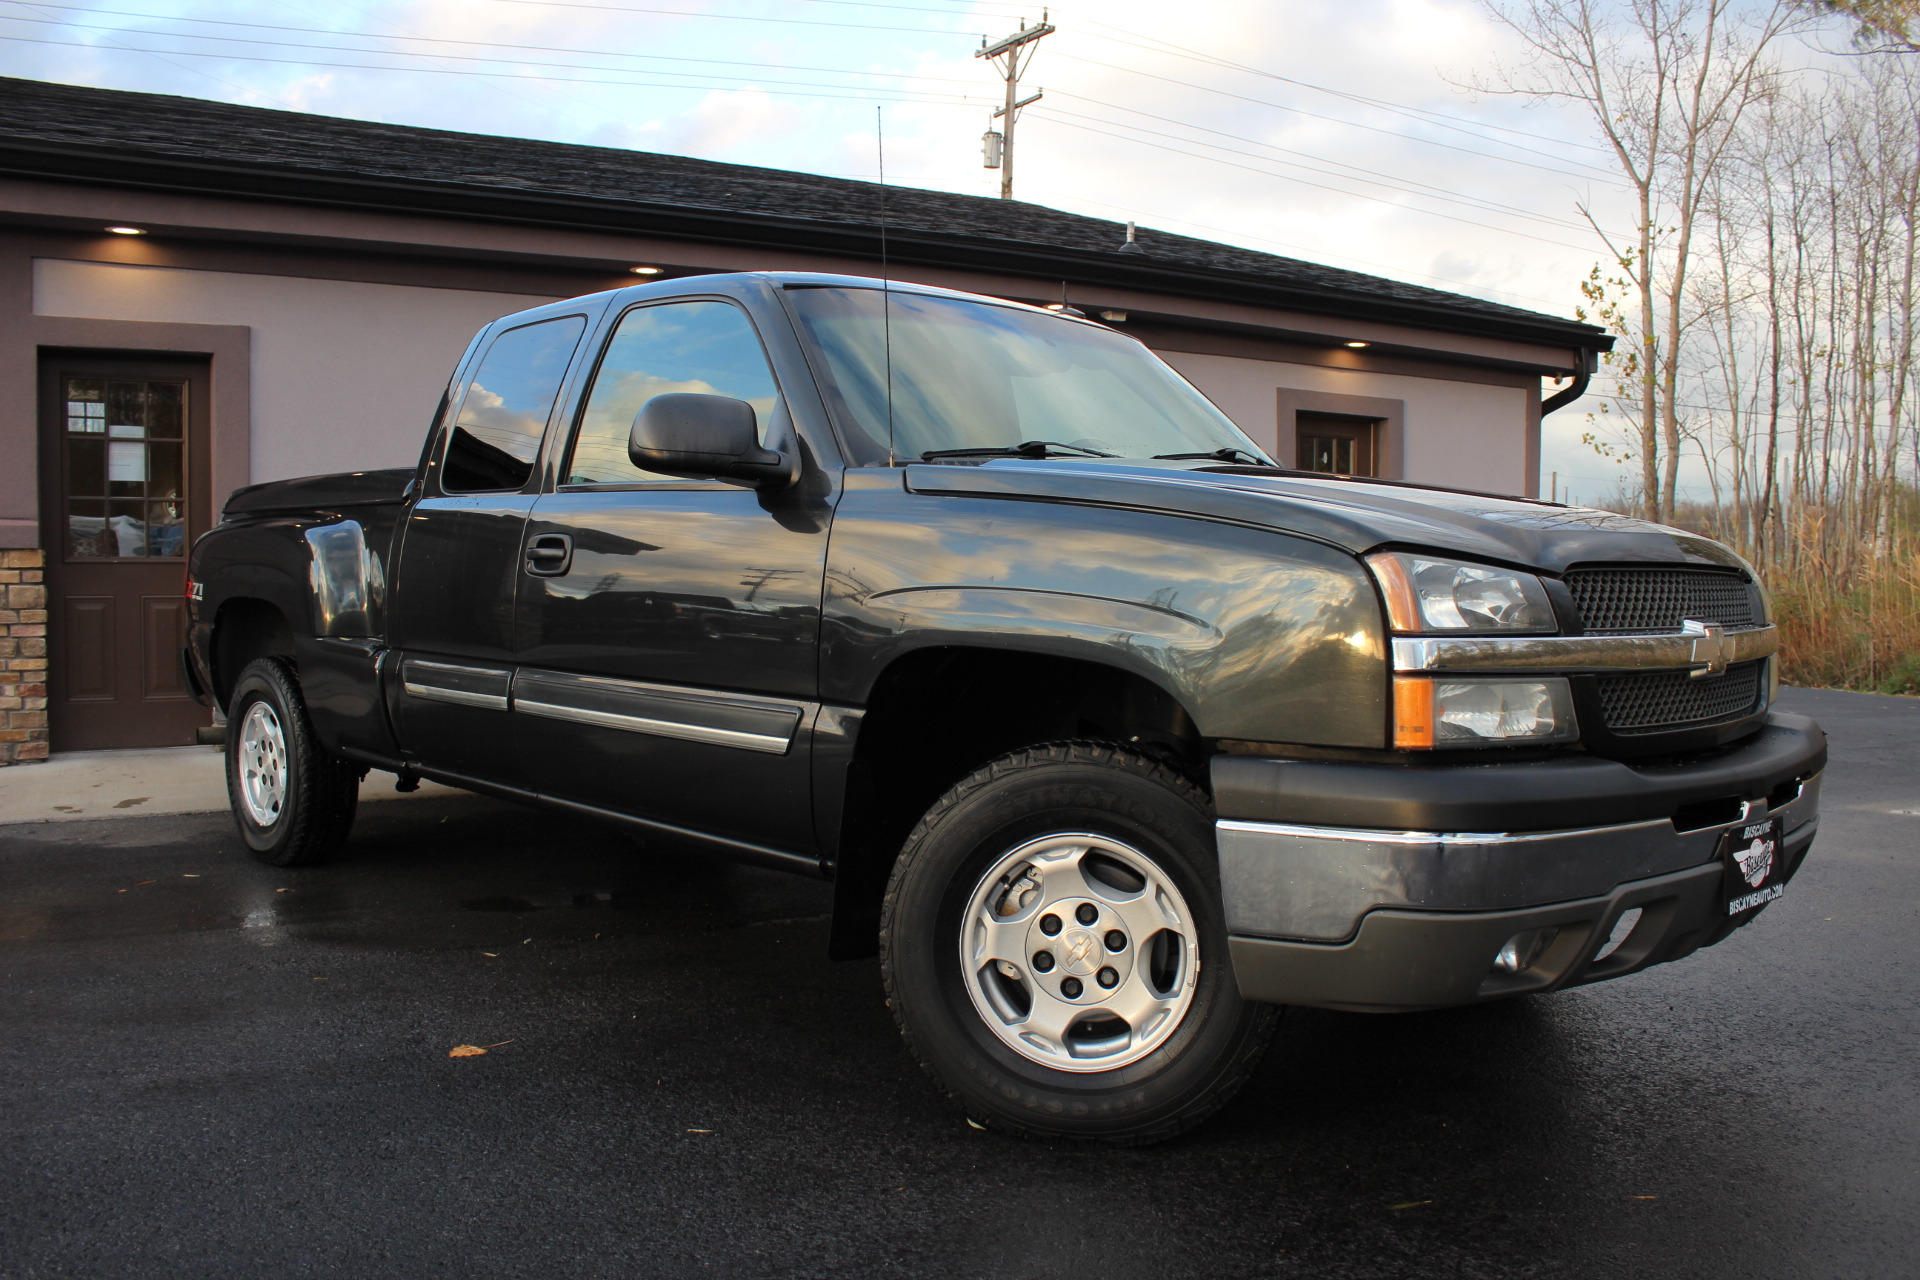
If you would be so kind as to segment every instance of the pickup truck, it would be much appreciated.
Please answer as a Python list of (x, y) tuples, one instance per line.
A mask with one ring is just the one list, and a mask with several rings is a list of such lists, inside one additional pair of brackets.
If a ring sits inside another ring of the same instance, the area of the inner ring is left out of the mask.
[(1781, 894), (1813, 842), (1826, 740), (1811, 720), (1774, 711), (1777, 642), (1766, 595), (1746, 562), (1713, 540), (1594, 509), (1283, 468), (1138, 341), (1075, 313), (856, 277), (757, 272), (657, 282), (538, 307), (487, 325), (457, 365), (415, 468), (289, 480), (237, 490), (189, 561), (189, 679), (226, 714), (231, 808), (249, 848), (274, 866), (320, 861), (349, 836), (360, 777), (373, 768), (528, 803), (833, 882), (832, 956), (879, 956), (888, 1002), (912, 1054), (972, 1119), (1006, 1131), (1140, 1144), (1186, 1130), (1220, 1106), (1252, 1073), (1282, 1005), (1385, 1012), (1464, 1006), (1625, 976), (1723, 940)]

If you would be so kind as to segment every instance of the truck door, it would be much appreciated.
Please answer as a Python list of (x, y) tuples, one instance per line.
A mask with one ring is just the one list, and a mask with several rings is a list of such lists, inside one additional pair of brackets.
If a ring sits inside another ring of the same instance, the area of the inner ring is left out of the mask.
[(747, 312), (728, 301), (699, 299), (640, 304), (622, 315), (605, 346), (571, 440), (557, 452), (556, 490), (538, 499), (527, 526), (520, 595), (523, 639), (514, 689), (517, 740), (538, 791), (804, 855), (812, 849), (808, 734), (817, 696), (816, 651), (828, 512), (806, 484), (775, 492), (641, 471), (627, 457), (633, 419), (653, 396), (673, 392), (717, 393), (752, 403), (764, 439), (786, 412), (765, 351)]
[(387, 691), (400, 744), (407, 756), (426, 766), (511, 785), (521, 784), (520, 753), (512, 748), (508, 697), (515, 647), (514, 627), (524, 525), (533, 500), (533, 469), (547, 424), (587, 320), (581, 314), (561, 314), (505, 329), (492, 336), (450, 407), (452, 419), (424, 474), (422, 494), (410, 512), (396, 564), (392, 631), (395, 649), (386, 666)]

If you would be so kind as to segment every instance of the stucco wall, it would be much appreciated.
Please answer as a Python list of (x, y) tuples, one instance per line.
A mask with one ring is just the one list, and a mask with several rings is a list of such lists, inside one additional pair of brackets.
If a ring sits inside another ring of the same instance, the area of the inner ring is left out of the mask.
[(34, 311), (39, 315), (247, 326), (251, 331), (251, 480), (255, 482), (319, 473), (412, 465), (416, 461), (430, 416), (455, 362), (476, 330), (490, 320), (546, 301), (528, 295), (87, 262), (41, 259), (34, 263)]
[(1164, 359), (1196, 385), (1257, 442), (1270, 449), (1278, 446), (1277, 391), (1283, 388), (1405, 401), (1404, 480), (1522, 495), (1527, 489), (1528, 392), (1516, 388), (1185, 352), (1161, 352)]
[[(412, 465), (444, 381), (475, 330), (494, 318), (547, 301), (529, 295), (39, 258), (34, 264), (34, 310), (41, 316), (246, 326), (251, 332), (251, 477), (254, 482), (335, 471)], [(1265, 448), (1277, 446), (1277, 390), (1284, 388), (1405, 401), (1405, 479), (1518, 494), (1525, 491), (1527, 393), (1521, 389), (1218, 355), (1161, 353)]]

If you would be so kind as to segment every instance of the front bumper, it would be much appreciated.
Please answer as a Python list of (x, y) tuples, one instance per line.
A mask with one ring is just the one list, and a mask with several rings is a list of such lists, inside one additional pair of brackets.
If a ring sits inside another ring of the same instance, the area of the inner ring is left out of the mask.
[[(1277, 1003), (1388, 1011), (1440, 1007), (1621, 976), (1717, 942), (1732, 930), (1719, 904), (1721, 836), (1729, 827), (1773, 813), (1782, 817), (1787, 875), (1796, 871), (1816, 833), (1824, 735), (1805, 718), (1775, 714), (1761, 735), (1708, 761), (1636, 769), (1603, 760), (1557, 762), (1546, 772), (1525, 764), (1404, 768), (1241, 758), (1215, 770), (1221, 881), (1236, 975), (1245, 998)], [(1349, 820), (1357, 812), (1474, 817), (1477, 832), (1275, 820), (1290, 811), (1324, 819), (1330, 809)], [(1495, 974), (1492, 957), (1517, 933), (1546, 927), (1559, 930), (1545, 953), (1519, 974)], [(1595, 961), (1621, 914), (1637, 906), (1643, 913), (1624, 945)], [(1617, 819), (1603, 824), (1546, 826), (1541, 816), (1606, 813)], [(1540, 784), (1572, 782), (1558, 798)], [(1311, 777), (1287, 771), (1306, 764)]]

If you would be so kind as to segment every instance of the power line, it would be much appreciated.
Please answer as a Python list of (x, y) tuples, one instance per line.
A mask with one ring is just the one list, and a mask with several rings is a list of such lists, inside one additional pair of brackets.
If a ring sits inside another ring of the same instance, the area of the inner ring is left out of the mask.
[[(1357, 103), (1400, 114), (1501, 145), (1518, 145), (1483, 137), (1479, 130), (1491, 130), (1609, 155), (1607, 148), (1589, 142), (1549, 137), (1535, 132), (1478, 120), (1317, 84), (1233, 61), (1085, 16), (1070, 7), (1058, 11), (1075, 17), (1080, 27), (1076, 34), (1164, 54), (1274, 80)], [(810, 0), (814, 2), (901, 11), (954, 15), (948, 10), (864, 0)], [(1124, 40), (1089, 29), (1097, 26), (1135, 40)], [(1006, 0), (990, 0), (1004, 8), (1017, 8)]]
[(1392, 206), (1401, 210), (1461, 223), (1504, 235), (1517, 236), (1580, 253), (1592, 253), (1591, 247), (1572, 246), (1524, 231), (1497, 227), (1453, 214), (1398, 204), (1383, 197), (1368, 195), (1293, 176), (1213, 157), (1198, 156), (1178, 148), (1115, 133), (1062, 119), (1055, 119), (1055, 124), (1200, 160), (1283, 180), (1349, 197)]
[[(1086, 204), (1154, 220), (1158, 223), (1181, 226), (1232, 238), (1236, 242), (1267, 246), (1290, 255), (1305, 254), (1312, 260), (1336, 260), (1348, 262), (1365, 271), (1388, 278), (1402, 278), (1411, 276), (1471, 292), (1478, 286), (1428, 273), (1407, 270), (1367, 260), (1247, 234), (1240, 231), (1200, 223), (1133, 206), (1118, 205), (1069, 192), (1041, 189), (1045, 193), (1075, 204)], [(1503, 295), (1551, 308), (1560, 308), (1562, 303), (1501, 290)]]
[[(387, 34), (217, 19), (186, 18), (177, 20), (238, 29), (321, 36), (339, 40), (354, 39), (451, 45), (477, 49), (504, 49), (663, 61), (685, 61), (707, 66), (749, 67), (779, 71), (806, 71), (900, 79), (919, 79), (937, 83), (973, 83), (945, 77), (917, 77), (906, 74), (718, 59), (676, 59), (668, 55), (614, 53), (570, 47)], [(1498, 212), (1577, 230), (1581, 225), (1470, 195), (1459, 194), (1412, 179), (1397, 179), (1388, 174), (1290, 148), (1074, 94), (1062, 93), (1090, 104), (1336, 166), (1367, 176), (1358, 179), (1416, 195), (1410, 188), (1423, 188), (1434, 199), (1489, 212)], [(223, 42), (272, 47), (324, 50), (378, 57), (432, 58), (447, 61), (472, 61), (554, 69), (629, 72), (625, 69), (517, 59), (487, 55), (479, 57), (422, 50), (365, 49), (333, 44), (315, 46), (302, 42), (275, 41), (249, 36), (232, 36), (185, 32), (159, 32), (135, 29), (134, 34), (160, 38)], [(127, 28), (114, 28), (56, 19), (5, 15), (0, 20), (68, 26), (78, 30), (126, 32)], [(137, 13), (58, 4), (32, 4), (35, 10), (53, 8), (99, 15), (138, 17)], [(1178, 136), (1111, 121), (1094, 121), (1181, 141)], [(789, 80), (776, 82), (794, 88), (839, 88), (843, 86)], [(765, 84), (765, 77), (724, 77), (706, 73), (710, 78), (733, 80), (740, 83)], [(1256, 159), (1267, 158), (1201, 141), (1197, 144)], [(686, 81), (693, 73), (636, 71), (631, 74), (658, 74)], [(887, 92), (918, 95), (920, 91), (898, 87)], [(1330, 177), (1344, 176), (1308, 166), (1301, 166)], [(710, 87), (656, 84), (652, 87)], [(1093, 118), (1061, 112), (1083, 121)]]
[[(273, 40), (250, 36), (225, 36), (187, 32), (164, 32), (139, 29), (101, 27), (55, 19), (25, 18), (10, 14), (0, 14), (0, 22), (45, 23), (79, 30), (130, 34), (157, 38), (207, 41), (397, 58), (427, 58), (555, 69), (613, 72), (635, 75), (670, 76), (680, 78), (701, 74), (710, 78), (756, 85), (766, 83), (766, 77), (729, 77), (706, 73), (685, 73), (661, 70), (657, 71), (424, 51), (356, 48), (337, 45), (317, 46), (307, 42)], [(342, 33), (320, 32), (350, 38), (391, 40), (432, 38), (372, 35), (365, 33)], [(775, 83), (824, 88), (840, 88), (845, 86), (799, 81), (775, 81)], [(778, 64), (722, 63), (718, 65), (761, 66), (779, 70)], [(861, 74), (832, 68), (818, 68), (828, 73)], [(561, 50), (595, 56), (596, 50)], [(889, 91), (904, 94), (919, 94), (916, 90), (901, 89)], [(275, 28), (291, 32), (304, 30), (297, 28)], [(448, 43), (474, 44), (479, 42), (449, 41)], [(243, 24), (255, 27), (264, 27), (270, 24)], [(947, 79), (945, 83), (972, 83)], [(606, 56), (647, 56), (641, 55), (611, 54)], [(245, 55), (233, 54), (228, 56), (242, 59)], [(883, 76), (891, 73), (869, 73)], [(718, 61), (690, 59), (701, 62)]]
[[(1284, 111), (1291, 111), (1310, 118), (1412, 141), (1421, 145), (1441, 148), (1490, 160), (1523, 165), (1537, 172), (1543, 167), (1509, 156), (1500, 156), (1432, 139), (1422, 139), (1394, 130), (1329, 116), (1215, 87), (1182, 80), (1062, 52), (1056, 56), (1123, 73), (1138, 76)], [(1591, 181), (1593, 174), (1577, 174), (1566, 170), (1550, 169), (1565, 176)], [(1615, 177), (1596, 168), (1593, 172), (1602, 174), (1611, 180)]]
[[(736, 85), (688, 84), (650, 84), (635, 81), (535, 75), (521, 75), (456, 68), (381, 66), (307, 59), (277, 58), (228, 52), (203, 52), (184, 50), (159, 51), (127, 45), (104, 47), (94, 43), (0, 34), (0, 40), (113, 52), (121, 51), (198, 58), (412, 74), (437, 74), (570, 84), (609, 85), (636, 88), (706, 89), (724, 92), (736, 91)], [(772, 95), (861, 101), (914, 102), (924, 105), (978, 106), (978, 100), (956, 95), (938, 98), (924, 94), (917, 97), (883, 96), (880, 90), (862, 94), (810, 92), (784, 87), (782, 82), (744, 81), (748, 86)], [(376, 52), (374, 56), (420, 56)]]
[[(87, 6), (43, 3), (38, 0), (0, 0), (41, 10), (55, 9), (99, 15), (128, 17), (350, 39), (386, 40), (604, 57), (691, 63), (706, 65), (808, 71), (840, 75), (856, 75), (974, 85), (977, 80), (830, 67), (805, 66), (761, 61), (696, 58), (662, 54), (651, 55), (610, 50), (457, 39), (449, 37), (385, 34), (232, 20), (165, 15), (92, 8)], [(66, 26), (81, 30), (121, 32), (129, 29), (54, 18), (29, 18), (5, 14), (0, 19)], [(138, 30), (135, 34), (163, 37), (226, 41), (275, 45), (281, 42), (194, 33)], [(346, 50), (388, 56), (455, 56), (397, 50)], [(282, 47), (335, 48), (294, 43)], [(515, 59), (485, 59), (513, 63)]]
[[(1456, 194), (1448, 189), (1317, 156), (1249, 138), (1062, 91), (1055, 91), (1056, 95), (1222, 137), (1337, 166), (1359, 176), (1351, 179), (1425, 198), (1442, 200), (1487, 212), (1499, 212), (1573, 230), (1587, 230), (1586, 224), (1469, 195)], [(1121, 122), (1103, 121), (1054, 108), (1047, 109), (1056, 115), (1109, 124), (1162, 138), (1204, 146), (1255, 159), (1269, 159), (1256, 154)], [(1294, 165), (1329, 177), (1349, 177), (1295, 161), (1270, 160), (1274, 163)]]

